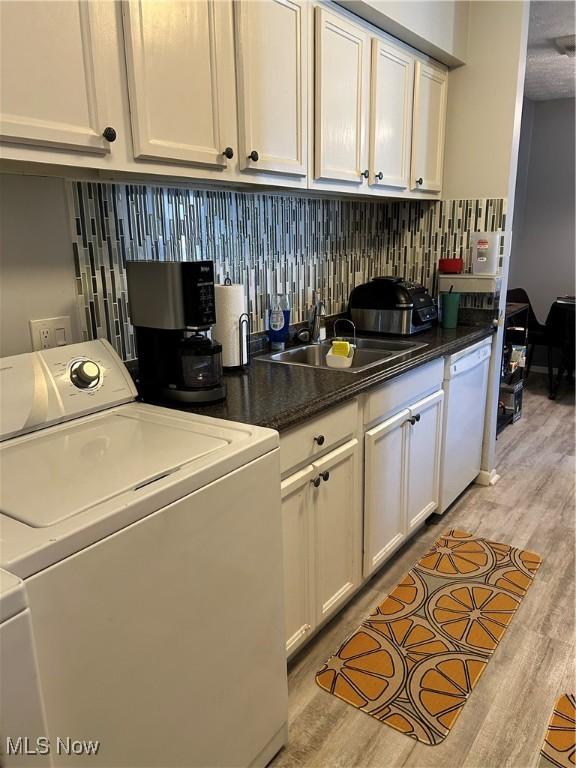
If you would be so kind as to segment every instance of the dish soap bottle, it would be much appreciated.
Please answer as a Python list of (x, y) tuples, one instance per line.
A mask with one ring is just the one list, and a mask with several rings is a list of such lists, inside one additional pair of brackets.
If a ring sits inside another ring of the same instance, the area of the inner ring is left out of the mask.
[(280, 293), (271, 295), (268, 319), (268, 336), (273, 350), (283, 350), (288, 339), (289, 335), (290, 311), (288, 297), (283, 294)]

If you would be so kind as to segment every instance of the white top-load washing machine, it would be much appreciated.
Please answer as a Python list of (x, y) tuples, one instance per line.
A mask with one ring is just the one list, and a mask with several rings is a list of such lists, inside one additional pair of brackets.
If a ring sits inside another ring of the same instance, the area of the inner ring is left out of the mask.
[[(232, 766), (265, 765), (286, 739), (287, 696), (283, 622), (280, 481), (277, 432), (137, 403), (136, 391), (124, 365), (107, 342), (100, 340), (6, 358), (0, 360), (0, 485), (1, 568), (24, 582), (53, 765), (130, 766)], [(28, 722), (18, 720), (22, 733), (1, 733), (2, 739), (38, 735), (35, 705), (31, 698)], [(3, 691), (1, 707), (11, 709), (10, 691)], [(26, 765), (40, 765), (39, 759), (30, 756)]]
[(5, 768), (15, 768), (29, 764), (33, 754), (33, 765), (44, 768), (51, 765), (50, 752), (29, 610), (23, 581), (0, 568), (0, 732), (2, 739), (0, 746), (0, 764)]

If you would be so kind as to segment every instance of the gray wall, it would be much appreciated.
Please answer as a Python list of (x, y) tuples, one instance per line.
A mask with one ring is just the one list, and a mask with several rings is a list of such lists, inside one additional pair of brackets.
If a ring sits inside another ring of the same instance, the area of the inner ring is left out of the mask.
[(516, 202), (509, 282), (509, 288), (521, 287), (526, 288), (539, 321), (544, 322), (550, 305), (559, 294), (574, 294), (575, 285), (575, 99), (560, 99), (525, 103), (522, 127), (519, 171), (516, 192)]
[(0, 181), (0, 356), (7, 356), (30, 351), (32, 347), (28, 320), (65, 315), (71, 316), (73, 339), (78, 340), (78, 329), (75, 290), (75, 279), (68, 213), (63, 179), (2, 174)]

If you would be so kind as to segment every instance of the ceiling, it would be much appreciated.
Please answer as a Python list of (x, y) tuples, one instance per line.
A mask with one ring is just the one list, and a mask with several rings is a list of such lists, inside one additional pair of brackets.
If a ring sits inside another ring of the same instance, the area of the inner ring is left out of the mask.
[(524, 95), (531, 100), (543, 100), (576, 97), (576, 59), (559, 53), (554, 43), (555, 38), (574, 34), (576, 30), (575, 13), (575, 4), (570, 0), (532, 0), (530, 7), (530, 22), (529, 26), (527, 60)]

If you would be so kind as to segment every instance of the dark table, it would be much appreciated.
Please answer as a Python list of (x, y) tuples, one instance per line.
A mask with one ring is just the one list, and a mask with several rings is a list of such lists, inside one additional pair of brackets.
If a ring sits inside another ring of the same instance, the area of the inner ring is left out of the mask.
[[(559, 297), (551, 306), (546, 322), (546, 336), (548, 351), (548, 364), (549, 398), (554, 400), (565, 372), (573, 382), (575, 363), (575, 303), (573, 297)], [(560, 357), (556, 379), (554, 378), (553, 365), (553, 356), (554, 349), (560, 349)]]

